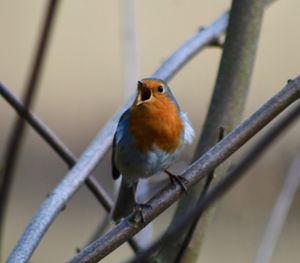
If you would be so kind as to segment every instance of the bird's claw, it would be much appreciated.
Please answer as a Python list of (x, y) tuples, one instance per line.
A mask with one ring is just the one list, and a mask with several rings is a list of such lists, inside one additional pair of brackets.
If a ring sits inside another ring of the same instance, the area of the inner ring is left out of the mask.
[(143, 212), (144, 209), (152, 209), (152, 206), (148, 204), (142, 203), (135, 203), (134, 207), (134, 211), (132, 217), (130, 221), (135, 223), (142, 222), (140, 223), (145, 223), (145, 220)]
[(180, 185), (181, 189), (186, 193), (187, 193), (187, 189), (186, 184), (190, 182), (184, 177), (180, 175), (175, 175), (167, 171), (165, 171), (169, 177), (172, 184), (175, 185), (176, 185), (176, 183)]

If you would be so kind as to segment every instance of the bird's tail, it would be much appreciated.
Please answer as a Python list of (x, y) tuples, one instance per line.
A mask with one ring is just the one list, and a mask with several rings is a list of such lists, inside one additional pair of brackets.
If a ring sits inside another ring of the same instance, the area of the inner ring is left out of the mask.
[(130, 186), (126, 183), (124, 179), (122, 178), (121, 184), (117, 200), (112, 211), (111, 217), (114, 221), (118, 221), (122, 218), (128, 216), (133, 210), (135, 203), (135, 197), (134, 190), (136, 187), (136, 185), (132, 186)]

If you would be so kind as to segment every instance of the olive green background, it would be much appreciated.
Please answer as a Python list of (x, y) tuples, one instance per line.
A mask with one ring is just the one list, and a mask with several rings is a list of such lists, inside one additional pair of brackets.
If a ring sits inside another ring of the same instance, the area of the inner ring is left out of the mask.
[[(34, 112), (47, 123), (78, 157), (95, 135), (126, 98), (123, 87), (122, 50), (120, 27), (120, 1), (66, 0), (61, 3), (34, 108)], [(256, 164), (247, 175), (219, 204), (215, 218), (211, 223), (199, 262), (252, 262), (272, 207), (294, 154), (299, 150), (299, 124), (292, 127)], [(230, 1), (139, 0), (135, 2), (138, 63), (138, 79), (150, 75), (166, 57), (201, 27), (210, 23), (230, 6)], [(282, 87), (288, 79), (300, 73), (300, 58), (299, 49), (300, 33), (299, 0), (277, 1), (266, 10), (259, 43), (254, 72), (245, 113), (246, 117)], [(17, 169), (7, 216), (4, 248), (7, 255), (40, 203), (67, 172), (67, 167), (35, 132), (28, 128)], [(46, 2), (37, 0), (27, 1), (5, 0), (0, 2), (0, 80), (7, 84), (20, 97), (34, 52)], [(102, 217), (104, 212), (87, 189), (83, 186), (49, 230), (32, 258), (32, 262), (63, 262), (72, 256), (76, 247), (82, 247), (88, 239)], [(195, 130), (199, 134), (211, 95), (222, 50), (211, 48), (202, 52), (181, 70), (169, 83), (183, 111), (188, 112)], [(300, 214), (298, 193), (281, 236), (272, 262), (296, 262), (299, 258)], [(2, 155), (16, 113), (0, 98), (0, 154)], [(94, 172), (109, 191), (113, 193), (108, 156), (105, 162)], [(125, 244), (113, 255), (109, 256), (102, 262), (114, 262), (123, 261), (132, 254)], [(173, 209), (168, 209), (155, 223), (157, 235), (167, 224)], [(182, 159), (189, 160), (196, 144), (196, 139), (194, 145), (188, 148)], [(233, 159), (237, 162), (240, 151)]]

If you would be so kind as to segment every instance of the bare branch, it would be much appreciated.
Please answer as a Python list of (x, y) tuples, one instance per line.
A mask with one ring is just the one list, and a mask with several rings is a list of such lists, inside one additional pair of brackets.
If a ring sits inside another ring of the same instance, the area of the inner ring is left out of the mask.
[[(193, 237), (193, 234), (197, 228), (199, 219), (202, 217), (203, 213), (199, 213), (199, 217), (194, 218), (189, 228), (186, 224), (186, 228), (181, 230), (187, 234), (184, 240), (181, 241), (181, 247), (179, 247), (176, 255), (169, 256), (175, 260), (175, 262), (180, 262), (183, 255), (184, 256), (183, 261), (191, 260), (191, 261), (196, 259), (200, 249), (197, 247), (198, 243), (197, 242), (195, 247), (193, 246), (195, 244), (191, 243), (191, 249), (189, 245)], [(214, 168), (206, 177), (205, 180), (201, 181), (203, 188), (200, 196), (197, 201), (198, 204), (202, 198), (206, 195), (212, 183), (216, 176)], [(176, 231), (177, 235), (176, 241), (169, 245), (167, 251), (171, 251), (169, 248), (179, 244), (180, 242), (178, 242), (179, 237), (178, 233), (180, 233), (176, 226), (181, 217), (178, 217), (178, 219), (174, 221), (174, 225), (170, 229), (171, 232)], [(224, 138), (225, 134), (225, 130), (222, 126), (219, 130), (219, 135), (218, 142)], [(161, 260), (162, 248), (167, 244), (161, 242), (162, 246), (159, 251), (158, 255), (160, 255)], [(157, 258), (157, 255), (153, 255), (154, 257), (154, 262)], [(202, 237), (200, 235), (197, 239), (197, 241)], [(163, 255), (165, 259), (167, 255)]]
[(274, 207), (264, 235), (261, 243), (259, 247), (255, 263), (266, 263), (271, 262), (271, 258), (277, 242), (287, 217), (291, 205), (294, 199), (296, 192), (299, 187), (300, 183), (300, 153), (295, 158), (291, 166), (288, 174), (285, 180), (284, 184), (278, 197)]
[[(215, 85), (210, 105), (195, 154), (195, 159), (197, 158), (214, 144), (218, 137), (218, 127), (223, 126), (227, 131), (231, 131), (233, 127), (239, 123), (243, 113), (252, 75), (254, 64), (256, 51), (265, 5), (263, 1), (259, 0), (233, 0), (231, 8), (229, 22), (223, 52)], [(175, 241), (171, 243), (165, 243), (156, 256), (161, 262), (167, 259), (171, 262), (186, 262), (191, 263), (196, 261), (202, 244), (208, 222), (212, 217), (212, 211), (207, 211), (196, 225), (185, 228), (183, 233), (179, 233)], [(201, 183), (191, 190), (188, 195), (181, 199), (178, 206), (172, 221), (167, 231), (170, 231), (183, 214), (193, 207), (197, 202), (202, 194), (204, 185)], [(225, 173), (229, 163), (227, 162), (217, 169), (215, 173), (217, 178)], [(190, 228), (195, 228), (195, 232), (191, 232)]]
[[(0, 175), (0, 245), (1, 247), (2, 230), (4, 226), (4, 218), (6, 210), (6, 205), (9, 195), (13, 178), (13, 176), (21, 146), (21, 143), (24, 136), (25, 124), (24, 120), (17, 118), (14, 123), (4, 154), (4, 167)], [(37, 86), (41, 73), (46, 53), (49, 43), (49, 41), (57, 8), (59, 1), (57, 0), (49, 0), (46, 9), (46, 15), (43, 24), (35, 57), (32, 64), (27, 82), (25, 86), (23, 97), (24, 105), (27, 109), (31, 108), (37, 88)]]
[[(16, 111), (20, 117), (27, 121), (32, 127), (51, 147), (67, 164), (71, 168), (77, 161), (75, 156), (60, 139), (56, 136), (52, 130), (47, 127), (38, 117), (26, 109), (24, 106), (8, 88), (4, 84), (0, 82), (0, 93), (7, 101)], [(90, 177), (86, 179), (86, 184), (98, 200), (103, 206), (108, 213), (112, 206), (113, 202), (103, 187), (98, 183), (96, 178), (91, 174)]]
[[(299, 118), (300, 112), (300, 105), (298, 102), (297, 106), (284, 117), (261, 138), (250, 151), (246, 154), (235, 168), (226, 174), (216, 186), (204, 196), (188, 214), (184, 214), (183, 216), (173, 229), (161, 238), (152, 244), (149, 248), (142, 252), (128, 263), (135, 263), (142, 262), (158, 249), (159, 249), (162, 243), (170, 242), (175, 238), (177, 238), (177, 233), (187, 225), (197, 218), (212, 204), (233, 187), (235, 183), (244, 176), (246, 172), (272, 143), (294, 122)], [(293, 171), (293, 180), (291, 177), (288, 188), (294, 193), (296, 187), (293, 186), (293, 183), (299, 183), (300, 179), (299, 172), (299, 168), (300, 160), (298, 155), (297, 165), (295, 165), (297, 169)], [(274, 228), (275, 232), (277, 232), (277, 228)], [(290, 190), (288, 195), (290, 198)], [(260, 263), (265, 261), (257, 261)]]
[[(9, 258), (9, 262), (26, 262), (30, 257), (48, 228), (62, 208), (85, 180), (95, 167), (104, 157), (111, 145), (114, 132), (121, 114), (129, 107), (133, 99), (133, 95), (114, 115), (108, 123), (104, 126), (81, 156), (75, 166), (69, 171), (65, 177), (41, 205), (18, 241)], [(211, 41), (225, 30), (227, 24), (226, 13), (204, 30), (200, 31), (183, 45), (176, 50), (170, 57), (152, 76), (167, 80), (177, 72), (178, 68), (180, 68), (198, 52), (205, 46), (209, 45)], [(171, 63), (175, 63), (173, 67)]]
[(166, 60), (152, 75), (152, 77), (168, 81), (194, 56), (205, 47), (216, 41), (225, 30), (227, 26), (229, 14), (226, 12), (212, 23), (212, 24), (207, 27), (201, 28), (198, 33), (197, 33), (187, 41), (180, 46), (177, 51)]
[[(213, 22), (213, 23), (206, 27), (201, 27), (198, 33), (195, 34), (192, 38), (187, 41), (172, 55), (152, 74), (152, 76), (163, 80), (168, 81), (196, 54), (202, 49), (207, 46), (209, 46), (219, 40), (220, 36), (226, 30), (228, 23), (229, 16), (229, 12), (227, 10), (226, 12)], [(277, 0), (265, 0), (265, 4), (267, 5)]]
[[(68, 165), (71, 168), (77, 161), (75, 156), (67, 147), (40, 119), (25, 108), (22, 104), (9, 90), (5, 85), (0, 82), (0, 93), (7, 101), (16, 111), (20, 117), (27, 121), (33, 128), (51, 147)], [(107, 213), (110, 213), (113, 203), (113, 202), (106, 190), (102, 187), (94, 176), (90, 175), (85, 181), (85, 183), (97, 199), (103, 206)], [(133, 251), (138, 251), (138, 247), (133, 240), (129, 240), (129, 245), (135, 250)]]
[[(198, 182), (250, 139), (289, 105), (300, 97), (300, 75), (294, 81), (290, 81), (283, 89), (268, 101), (253, 114), (238, 126), (218, 143), (196, 161), (182, 174), (188, 181), (185, 187), (189, 188)], [(170, 184), (153, 197), (148, 203), (151, 208), (147, 208), (143, 210), (143, 216), (144, 222), (136, 220), (134, 224), (127, 222), (132, 219), (132, 215), (122, 221), (109, 232), (88, 246), (72, 259), (69, 261), (70, 263), (81, 262), (97, 262), (126, 241), (126, 240), (134, 235), (146, 225), (176, 201), (182, 193), (182, 188), (178, 186), (175, 187)]]

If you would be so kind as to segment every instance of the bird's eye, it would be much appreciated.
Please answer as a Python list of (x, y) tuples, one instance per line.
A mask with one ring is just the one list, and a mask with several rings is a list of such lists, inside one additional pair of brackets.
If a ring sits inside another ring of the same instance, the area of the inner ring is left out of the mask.
[(165, 90), (163, 86), (159, 86), (157, 90), (159, 93), (164, 93)]

